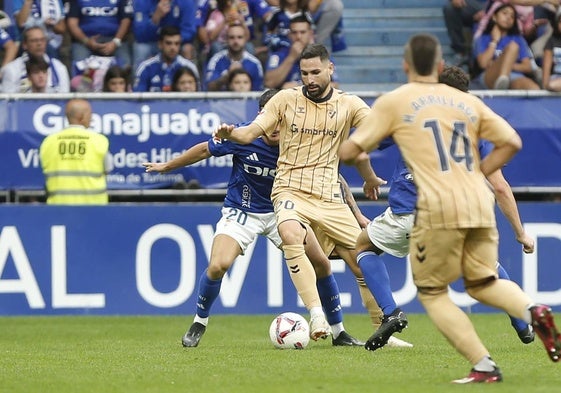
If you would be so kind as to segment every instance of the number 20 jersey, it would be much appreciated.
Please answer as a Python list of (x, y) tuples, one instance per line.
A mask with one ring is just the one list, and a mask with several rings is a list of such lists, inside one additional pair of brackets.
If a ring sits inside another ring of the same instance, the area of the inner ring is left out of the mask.
[(237, 208), (247, 212), (260, 213), (273, 213), (273, 206), (270, 198), (280, 147), (267, 145), (261, 137), (256, 140), (246, 145), (239, 144), (226, 140), (210, 139), (208, 143), (209, 150), (213, 156), (223, 156), (232, 153), (233, 164), (228, 186), (227, 194), (223, 206)]

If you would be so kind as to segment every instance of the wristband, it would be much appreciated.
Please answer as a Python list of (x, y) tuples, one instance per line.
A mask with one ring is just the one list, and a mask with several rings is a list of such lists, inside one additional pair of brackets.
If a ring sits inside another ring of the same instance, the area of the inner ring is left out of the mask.
[(89, 37), (86, 37), (83, 39), (82, 40), (83, 45), (87, 46), (87, 45), (89, 41)]
[(122, 40), (116, 37), (112, 39), (112, 42), (117, 46), (115, 47), (120, 47), (122, 43)]

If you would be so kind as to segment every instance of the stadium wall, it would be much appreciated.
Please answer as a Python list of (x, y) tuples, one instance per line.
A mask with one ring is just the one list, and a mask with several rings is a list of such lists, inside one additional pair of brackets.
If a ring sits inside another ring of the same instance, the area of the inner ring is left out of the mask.
[[(194, 314), (198, 281), (208, 263), (215, 224), (220, 216), (220, 204), (198, 203), (197, 204), (113, 205), (102, 207), (62, 207), (39, 205), (0, 205), (0, 315), (107, 315)], [(500, 235), (500, 261), (514, 279), (537, 301), (547, 303), (561, 312), (561, 205), (554, 203), (520, 203), (520, 211), (527, 232), (537, 239), (536, 253), (528, 255), (523, 253), (504, 217), (497, 213)], [(223, 281), (221, 293), (212, 311), (217, 314), (271, 314), (283, 311), (305, 311), (298, 301), (280, 252), (264, 238), (259, 238), (246, 254), (238, 259)], [(408, 312), (422, 312), (406, 260), (384, 256), (398, 303)], [(354, 278), (342, 261), (333, 261), (333, 269), (342, 294), (342, 302), (346, 312), (364, 313)], [(473, 313), (493, 311), (478, 304), (461, 291), (461, 282), (452, 286), (453, 300)], [(386, 206), (368, 203), (360, 205), (367, 216), (372, 217), (382, 212)]]

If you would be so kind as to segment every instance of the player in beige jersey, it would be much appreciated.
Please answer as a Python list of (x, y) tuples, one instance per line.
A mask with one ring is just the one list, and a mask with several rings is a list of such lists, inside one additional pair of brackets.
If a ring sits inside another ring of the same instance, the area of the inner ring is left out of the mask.
[[(553, 361), (559, 361), (561, 354), (561, 336), (557, 330), (549, 307), (535, 304), (515, 283), (497, 278), (498, 235), (495, 223), (493, 195), (485, 183), (485, 177), (502, 167), (521, 147), (520, 138), (508, 123), (493, 112), (478, 98), (438, 82), (438, 74), (443, 68), (441, 48), (437, 39), (430, 35), (420, 34), (412, 37), (405, 48), (404, 65), (409, 83), (377, 99), (367, 119), (340, 148), (340, 156), (344, 162), (351, 163), (357, 155), (374, 149), (382, 139), (391, 136), (398, 145), (411, 172), (418, 190), (417, 215), (410, 243), (410, 258), (414, 280), (419, 292), (419, 298), (433, 322), (449, 341), (474, 366), (468, 377), (453, 382), (460, 383), (502, 381), (502, 375), (479, 338), (468, 317), (451, 301), (447, 291), (447, 286), (462, 275), (467, 292), (478, 301), (504, 310), (511, 315), (532, 323)], [(496, 148), (480, 163), (477, 145), (479, 138), (492, 142)]]
[[(307, 236), (315, 236), (310, 227), (318, 228), (336, 244), (347, 249), (354, 249), (355, 240), (360, 232), (360, 228), (349, 207), (344, 201), (338, 177), (339, 158), (338, 151), (340, 144), (348, 137), (350, 129), (359, 125), (367, 116), (369, 108), (360, 98), (332, 88), (330, 84), (334, 68), (326, 48), (320, 44), (310, 44), (301, 53), (300, 66), (303, 86), (283, 90), (273, 97), (250, 125), (236, 129), (230, 125), (223, 124), (216, 131), (214, 135), (241, 143), (248, 143), (264, 133), (268, 135), (280, 125), (279, 159), (271, 196), (274, 206), (279, 233), (283, 242), (283, 250), (292, 280), (311, 316), (310, 327), (312, 339), (326, 337), (330, 332), (323, 313), (316, 287), (316, 279), (313, 267), (303, 251)], [(365, 153), (360, 163), (360, 172), (366, 183), (366, 189), (371, 197), (377, 197), (382, 180), (376, 176)], [(362, 276), (354, 257), (348, 265), (360, 281)], [(358, 285), (363, 299), (373, 297), (364, 285)], [(364, 301), (364, 305), (376, 302)]]

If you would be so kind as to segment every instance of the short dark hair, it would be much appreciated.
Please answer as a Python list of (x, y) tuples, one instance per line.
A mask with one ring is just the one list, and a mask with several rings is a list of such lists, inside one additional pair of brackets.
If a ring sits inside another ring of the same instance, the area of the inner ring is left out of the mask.
[(170, 36), (181, 35), (180, 29), (178, 27), (171, 25), (166, 25), (168, 26), (163, 26), (160, 30), (159, 37), (159, 41), (163, 41), (165, 36)]
[(25, 64), (27, 75), (41, 71), (45, 71), (44, 72), (48, 71), (49, 65), (49, 63), (41, 56), (30, 56), (29, 59), (28, 59)]
[(468, 92), (469, 88), (469, 82), (470, 82), (468, 74), (460, 67), (451, 65), (446, 65), (439, 77), (439, 82), (455, 88), (464, 92)]
[(47, 37), (47, 33), (45, 29), (40, 25), (32, 25), (28, 27), (27, 27), (24, 29), (22, 34), (23, 36), (23, 40), (25, 43), (28, 39), (28, 32), (32, 31), (33, 30), (38, 30), (42, 32), (45, 38)]
[(294, 23), (307, 23), (310, 27), (310, 29), (313, 25), (313, 20), (310, 14), (306, 12), (299, 12), (289, 19), (289, 26), (293, 24)]
[(279, 89), (269, 89), (262, 93), (262, 94), (259, 99), (259, 109), (261, 110), (270, 99), (281, 90)]
[(319, 57), (321, 61), (329, 60), (329, 53), (326, 47), (322, 44), (316, 44), (308, 44), (303, 50), (300, 57), (300, 60), (305, 59), (310, 59), (314, 58)]
[(417, 34), (410, 38), (405, 48), (405, 60), (409, 65), (413, 66), (417, 74), (421, 76), (426, 76), (431, 74), (435, 66), (435, 62), (440, 58), (439, 54), (441, 50), (439, 40), (434, 35), (428, 34)]

